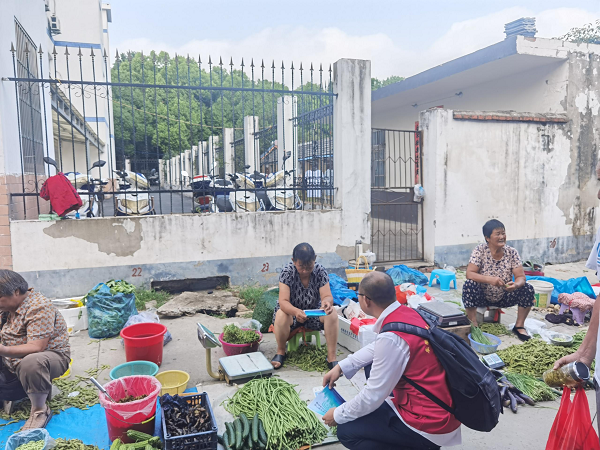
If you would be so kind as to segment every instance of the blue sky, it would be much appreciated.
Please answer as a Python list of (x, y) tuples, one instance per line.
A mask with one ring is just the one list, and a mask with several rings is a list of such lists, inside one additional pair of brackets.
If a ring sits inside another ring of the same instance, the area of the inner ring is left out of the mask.
[(381, 0), (374, 2), (350, 0), (306, 0), (302, 2), (259, 0), (252, 1), (230, 0), (203, 1), (195, 0), (112, 0), (113, 22), (110, 26), (111, 48), (120, 50), (164, 50), (183, 54), (221, 56), (224, 60), (245, 58), (330, 64), (341, 57), (371, 59), (373, 76), (384, 77), (394, 74), (408, 76), (502, 40), (504, 24), (524, 16), (536, 17), (539, 37), (555, 37), (564, 33), (574, 26), (580, 26), (600, 18), (600, 0), (581, 0), (570, 3), (553, 0), (514, 1), (510, 0), (403, 1)]

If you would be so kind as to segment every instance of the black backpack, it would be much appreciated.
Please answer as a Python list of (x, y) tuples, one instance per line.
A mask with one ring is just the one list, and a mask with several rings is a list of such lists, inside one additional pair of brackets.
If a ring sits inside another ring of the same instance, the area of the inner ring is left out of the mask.
[(456, 335), (443, 330), (434, 325), (417, 311), (430, 327), (430, 330), (400, 322), (388, 323), (382, 327), (381, 332), (388, 332), (395, 331), (415, 335), (429, 341), (435, 355), (445, 370), (450, 393), (454, 404), (452, 408), (433, 394), (406, 376), (401, 377), (408, 383), (442, 408), (455, 416), (457, 420), (472, 430), (490, 432), (498, 423), (501, 410), (501, 401), (496, 379), (471, 348), (463, 339)]

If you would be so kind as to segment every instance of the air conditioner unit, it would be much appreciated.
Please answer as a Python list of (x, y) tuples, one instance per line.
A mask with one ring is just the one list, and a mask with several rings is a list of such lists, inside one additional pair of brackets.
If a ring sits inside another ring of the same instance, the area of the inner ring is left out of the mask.
[(60, 21), (56, 16), (56, 14), (53, 14), (50, 19), (50, 30), (53, 35), (56, 35), (61, 33), (60, 25)]

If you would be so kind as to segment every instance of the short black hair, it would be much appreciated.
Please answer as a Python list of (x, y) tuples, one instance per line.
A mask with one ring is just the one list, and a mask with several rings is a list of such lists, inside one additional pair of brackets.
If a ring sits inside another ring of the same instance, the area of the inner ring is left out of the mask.
[(292, 259), (301, 263), (307, 263), (315, 261), (316, 257), (315, 251), (311, 245), (307, 243), (300, 243), (294, 248), (293, 252)]
[(485, 223), (483, 227), (483, 234), (485, 238), (490, 238), (493, 231), (497, 229), (501, 229), (505, 230), (505, 227), (503, 223), (496, 219), (492, 219)]
[(20, 295), (25, 294), (28, 290), (28, 283), (21, 275), (16, 272), (6, 269), (2, 269), (4, 270), (0, 270), (0, 297), (11, 297), (18, 291)]
[(391, 277), (387, 274), (383, 272), (374, 272), (367, 273), (359, 285), (363, 294), (380, 307), (386, 307), (396, 301), (395, 285)]

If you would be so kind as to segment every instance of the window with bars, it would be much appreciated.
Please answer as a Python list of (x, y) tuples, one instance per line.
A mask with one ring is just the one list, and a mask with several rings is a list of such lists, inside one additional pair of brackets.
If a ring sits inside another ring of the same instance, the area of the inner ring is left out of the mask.
[[(43, 174), (43, 158), (44, 150), (40, 93), (40, 83), (23, 81), (18, 83), (18, 93), (22, 155), (23, 173)], [(34, 79), (38, 78), (38, 60), (37, 47), (20, 23), (15, 18), (15, 30), (16, 46), (15, 50), (17, 77)]]

